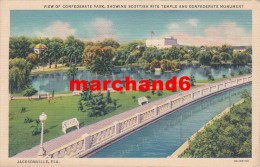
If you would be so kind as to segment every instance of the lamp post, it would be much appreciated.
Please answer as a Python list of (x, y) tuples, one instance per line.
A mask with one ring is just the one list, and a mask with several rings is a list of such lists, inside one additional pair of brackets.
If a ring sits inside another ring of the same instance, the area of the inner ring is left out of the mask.
[(47, 116), (43, 111), (42, 113), (39, 117), (40, 122), (41, 120), (41, 126), (42, 124), (41, 129), (41, 136), (40, 149), (38, 153), (38, 156), (42, 156), (41, 157), (45, 155), (46, 153), (45, 149), (44, 151), (43, 142), (44, 128), (44, 122), (46, 121), (47, 117)]

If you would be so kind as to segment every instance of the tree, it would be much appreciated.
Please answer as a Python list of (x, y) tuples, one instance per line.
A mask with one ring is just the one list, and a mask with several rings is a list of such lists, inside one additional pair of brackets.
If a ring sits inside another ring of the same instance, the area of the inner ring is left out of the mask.
[(152, 61), (150, 65), (150, 70), (153, 71), (156, 69), (154, 68), (160, 68), (161, 64), (160, 65), (160, 61), (159, 61), (155, 59), (155, 60)]
[(115, 99), (113, 99), (113, 104), (116, 110), (117, 106), (117, 100)]
[(26, 89), (24, 95), (22, 95), (28, 97), (29, 100), (29, 96), (30, 97), (36, 94), (38, 91), (31, 86), (30, 87)]
[(19, 36), (21, 37), (10, 37), (9, 48), (9, 57), (12, 58), (24, 58), (24, 59), (28, 56), (30, 52), (32, 52), (31, 48), (30, 47), (31, 43), (31, 39), (29, 37), (23, 36)]
[(160, 52), (163, 52), (155, 47), (150, 47), (148, 48), (144, 51), (142, 56), (141, 58), (143, 61), (151, 63), (153, 60), (158, 59), (156, 60), (161, 60), (162, 58), (162, 53)]
[(54, 96), (55, 93), (53, 89), (52, 94), (52, 98), (53, 100)]
[(225, 53), (231, 55), (232, 55), (233, 50), (232, 47), (232, 46), (226, 44), (222, 45), (219, 49), (220, 54), (221, 53)]
[(131, 52), (126, 61), (126, 64), (129, 64), (136, 63), (139, 58), (140, 56), (141, 58), (141, 52), (139, 50), (135, 50)]
[(97, 46), (106, 47), (104, 46), (109, 46), (115, 48), (115, 49), (119, 47), (120, 45), (118, 42), (113, 39), (109, 38), (108, 39), (104, 39), (103, 41), (97, 43)]
[(68, 56), (68, 58), (69, 62), (67, 62), (71, 65), (74, 58), (74, 63), (77, 64), (77, 60), (82, 56), (84, 49), (84, 43), (81, 41), (74, 38), (74, 36), (69, 36), (69, 38), (68, 36), (64, 42), (64, 45), (63, 54), (67, 56)]
[(88, 67), (89, 67), (91, 72), (94, 73), (101, 75), (109, 74), (112, 73), (113, 65), (112, 61), (114, 53), (114, 48), (113, 48), (109, 46), (102, 47), (100, 46), (92, 46), (85, 49), (84, 54), (86, 65)]
[(54, 61), (55, 63), (55, 68), (57, 68), (57, 61), (62, 55), (64, 47), (63, 40), (61, 38), (55, 37), (53, 38), (52, 38), (48, 46), (48, 51), (49, 57), (48, 55), (49, 63), (49, 68), (51, 68), (51, 61), (55, 60)]
[(35, 53), (31, 53), (27, 56), (26, 60), (30, 62), (32, 65), (37, 66), (38, 66), (39, 60), (38, 54), (37, 56)]
[(92, 99), (87, 101), (86, 101), (85, 105), (86, 105), (89, 116), (91, 117), (95, 116), (95, 117), (104, 115), (105, 114), (106, 114), (105, 110), (106, 104), (105, 102), (102, 94), (98, 94), (94, 95)]
[(112, 101), (111, 94), (110, 96), (110, 91), (108, 89), (106, 97), (106, 101), (107, 103), (111, 103)]
[(195, 84), (196, 80), (194, 75), (192, 73), (190, 76), (190, 80), (191, 86), (195, 86)]
[(32, 68), (32, 64), (31, 64), (24, 59), (22, 58), (15, 58), (13, 59), (9, 59), (9, 88), (11, 93), (12, 93), (16, 91), (20, 91), (27, 87), (29, 83), (29, 76)]
[(250, 55), (245, 52), (238, 51), (234, 51), (233, 54), (233, 58), (232, 60), (233, 64), (240, 65), (244, 65), (251, 62), (251, 55)]
[(173, 64), (170, 60), (168, 60), (164, 59), (160, 61), (160, 67), (162, 70), (163, 71), (168, 71), (173, 70), (174, 65)]
[(70, 79), (71, 77), (73, 81), (74, 80), (76, 75), (77, 75), (78, 71), (78, 67), (77, 69), (75, 65), (71, 65), (68, 71), (67, 70), (67, 75)]
[(241, 93), (241, 98), (242, 98), (246, 101), (251, 101), (252, 99), (249, 92), (247, 90), (243, 90)]
[(225, 52), (221, 52), (220, 55), (221, 58), (226, 64), (228, 60), (231, 60), (231, 55), (230, 54)]
[(217, 64), (221, 64), (221, 56), (219, 55), (213, 55), (212, 59), (212, 63)]
[(80, 101), (79, 99), (78, 104), (78, 110), (84, 112), (85, 112), (81, 99)]
[(198, 57), (200, 64), (205, 65), (210, 65), (211, 61), (211, 56), (209, 52), (207, 51), (199, 51), (198, 53)]

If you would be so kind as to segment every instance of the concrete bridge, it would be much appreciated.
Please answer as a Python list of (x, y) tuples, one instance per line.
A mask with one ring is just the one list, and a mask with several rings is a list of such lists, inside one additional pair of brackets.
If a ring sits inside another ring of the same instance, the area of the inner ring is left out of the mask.
[[(252, 83), (252, 75), (240, 76), (242, 77), (233, 78), (199, 87), (160, 99), (143, 106), (138, 107), (90, 125), (56, 138), (44, 143), (44, 147), (47, 153), (45, 158), (62, 158), (81, 157), (90, 155), (125, 136), (130, 134), (139, 129), (150, 124), (168, 114), (175, 112), (179, 109), (202, 99), (242, 85)], [(36, 157), (39, 150), (39, 146), (36, 146), (31, 149), (21, 152), (14, 156), (15, 158), (24, 157)]]

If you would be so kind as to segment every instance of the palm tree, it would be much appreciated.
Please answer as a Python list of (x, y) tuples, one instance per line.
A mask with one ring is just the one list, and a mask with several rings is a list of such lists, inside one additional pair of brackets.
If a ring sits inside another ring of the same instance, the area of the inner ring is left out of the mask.
[(91, 65), (90, 66), (90, 70), (93, 74), (94, 73), (101, 75), (106, 75), (108, 73), (112, 73), (113, 65), (111, 61), (107, 61), (102, 59), (102, 57), (98, 57), (96, 60), (92, 61)]

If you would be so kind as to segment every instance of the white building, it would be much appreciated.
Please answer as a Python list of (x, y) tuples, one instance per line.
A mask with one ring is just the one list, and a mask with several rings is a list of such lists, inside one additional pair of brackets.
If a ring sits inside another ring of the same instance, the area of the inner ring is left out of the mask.
[(179, 46), (178, 42), (177, 44), (177, 39), (176, 39), (173, 37), (166, 37), (168, 38), (156, 39), (147, 39), (146, 42), (146, 46), (149, 47), (156, 47), (160, 49), (165, 48), (169, 48)]

